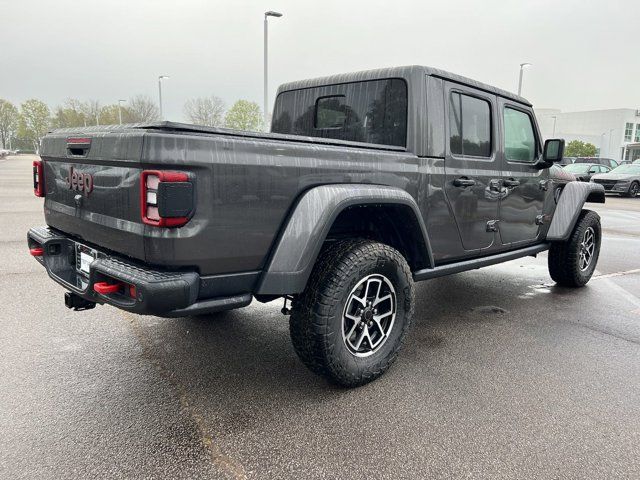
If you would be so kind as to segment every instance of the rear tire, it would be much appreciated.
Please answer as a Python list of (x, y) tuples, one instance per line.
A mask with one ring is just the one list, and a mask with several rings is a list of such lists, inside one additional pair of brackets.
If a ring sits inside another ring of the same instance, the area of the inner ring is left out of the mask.
[(321, 252), (305, 289), (294, 301), (290, 323), (290, 334), (295, 351), (304, 364), (313, 372), (324, 376), (333, 382), (348, 387), (356, 387), (367, 383), (381, 376), (395, 360), (411, 324), (413, 311), (414, 288), (410, 269), (402, 255), (390, 246), (381, 243), (365, 240), (336, 241)]
[(593, 274), (598, 260), (601, 242), (601, 231), (600, 218), (597, 213), (587, 210), (583, 210), (580, 215), (572, 233), (568, 240), (561, 242), (554, 242), (549, 250), (548, 259), (548, 267), (551, 278), (559, 285), (567, 287), (582, 287), (589, 281)]

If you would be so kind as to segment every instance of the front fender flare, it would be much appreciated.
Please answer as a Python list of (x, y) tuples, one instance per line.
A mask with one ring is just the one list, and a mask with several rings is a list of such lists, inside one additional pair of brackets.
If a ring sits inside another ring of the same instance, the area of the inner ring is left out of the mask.
[(566, 184), (559, 198), (547, 235), (547, 241), (564, 241), (568, 239), (576, 223), (585, 202), (605, 203), (605, 192), (603, 186), (592, 182), (588, 183), (584, 182), (573, 181)]
[(305, 192), (297, 203), (277, 242), (269, 261), (256, 290), (257, 295), (279, 295), (301, 293), (305, 287), (321, 248), (334, 221), (343, 210), (356, 205), (379, 204), (393, 204), (406, 205), (412, 209), (421, 228), (430, 265), (434, 266), (429, 242), (423, 220), (415, 200), (409, 193), (398, 188), (388, 186), (353, 184), (336, 184), (315, 187)]

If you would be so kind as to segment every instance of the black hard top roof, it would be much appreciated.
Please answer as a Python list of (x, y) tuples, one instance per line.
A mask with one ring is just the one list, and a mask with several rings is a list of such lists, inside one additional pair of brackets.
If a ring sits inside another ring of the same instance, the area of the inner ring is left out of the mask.
[(432, 67), (414, 65), (412, 66), (406, 66), (394, 67), (340, 74), (286, 83), (279, 87), (278, 92), (336, 84), (379, 79), (386, 78), (403, 78), (408, 80), (417, 76), (424, 75), (430, 75), (447, 80), (466, 85), (510, 99), (526, 105), (531, 106), (530, 102), (524, 98), (515, 94), (475, 80)]

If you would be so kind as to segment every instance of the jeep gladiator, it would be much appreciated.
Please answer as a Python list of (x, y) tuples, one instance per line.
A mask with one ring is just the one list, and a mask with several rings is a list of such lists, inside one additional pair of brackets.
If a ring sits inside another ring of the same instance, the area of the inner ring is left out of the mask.
[(293, 345), (304, 365), (344, 386), (358, 386), (379, 377), (394, 361), (411, 325), (414, 306), (414, 282), (486, 266), (547, 251), (550, 276), (561, 286), (582, 287), (595, 271), (602, 234), (598, 214), (583, 208), (585, 202), (605, 202), (602, 185), (579, 182), (553, 164), (562, 161), (563, 140), (542, 140), (531, 104), (523, 98), (477, 81), (432, 68), (411, 66), (332, 76), (282, 85), (277, 92), (270, 133), (246, 132), (168, 122), (55, 130), (44, 137), (39, 161), (33, 163), (34, 193), (44, 198), (45, 225), (28, 231), (29, 252), (45, 267), (50, 277), (68, 290), (64, 297), (67, 307), (82, 311), (104, 303), (135, 313), (171, 317), (207, 314), (246, 306), (254, 299), (264, 302), (283, 297)]

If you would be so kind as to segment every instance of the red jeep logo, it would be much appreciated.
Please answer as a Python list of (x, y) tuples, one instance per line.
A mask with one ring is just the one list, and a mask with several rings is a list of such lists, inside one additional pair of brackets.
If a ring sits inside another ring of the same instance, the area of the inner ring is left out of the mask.
[(92, 192), (93, 188), (93, 179), (92, 174), (77, 172), (72, 165), (70, 168), (68, 177), (65, 180), (69, 189), (77, 191), (84, 192), (87, 196)]

